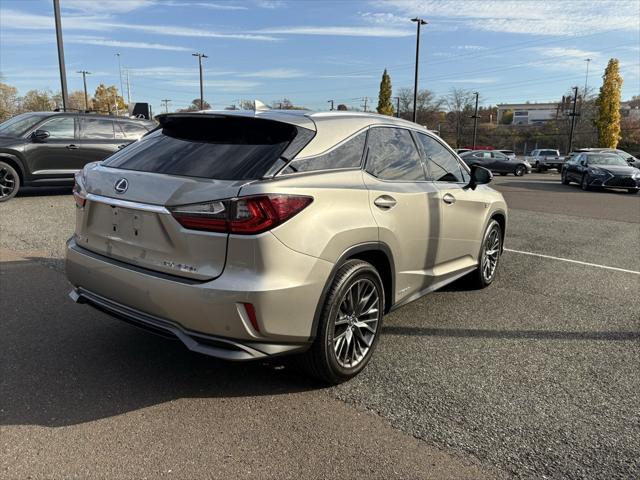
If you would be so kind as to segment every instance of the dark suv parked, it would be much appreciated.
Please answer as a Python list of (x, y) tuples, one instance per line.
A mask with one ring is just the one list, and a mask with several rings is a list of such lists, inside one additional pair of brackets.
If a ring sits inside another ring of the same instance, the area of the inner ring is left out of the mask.
[(81, 113), (57, 112), (32, 112), (16, 116), (0, 125), (0, 202), (8, 200), (16, 194), (21, 186), (64, 186), (73, 184), (74, 174), (90, 162), (101, 160), (139, 138), (154, 127), (153, 122), (124, 118)]

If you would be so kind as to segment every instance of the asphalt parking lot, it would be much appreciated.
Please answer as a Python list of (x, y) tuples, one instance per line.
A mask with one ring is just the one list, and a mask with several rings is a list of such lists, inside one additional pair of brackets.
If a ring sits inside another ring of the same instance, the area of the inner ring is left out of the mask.
[(385, 317), (384, 334), (370, 366), (355, 380), (334, 388), (320, 388), (300, 375), (291, 362), (231, 364), (192, 354), (176, 342), (149, 335), (68, 300), (63, 261), (64, 243), (73, 230), (74, 205), (68, 190), (27, 192), (0, 207), (0, 317), (4, 331), (0, 339), (0, 478), (101, 477), (124, 478), (480, 478), (640, 478), (640, 195), (614, 192), (582, 192), (577, 186), (562, 186), (556, 173), (521, 176), (496, 177), (493, 185), (504, 194), (511, 211), (506, 246), (497, 281), (486, 291), (469, 291), (457, 283), (404, 307)]

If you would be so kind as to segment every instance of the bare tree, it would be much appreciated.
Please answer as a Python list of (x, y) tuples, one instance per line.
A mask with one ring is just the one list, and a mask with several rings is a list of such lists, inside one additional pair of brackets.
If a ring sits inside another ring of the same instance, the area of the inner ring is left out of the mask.
[(475, 94), (469, 90), (453, 88), (445, 99), (446, 106), (448, 111), (447, 116), (447, 122), (452, 130), (455, 131), (455, 140), (456, 148), (460, 148), (463, 140), (465, 129), (468, 125), (472, 123), (472, 118), (475, 99)]
[[(425, 89), (418, 91), (416, 108), (417, 112), (416, 121), (420, 124), (428, 126), (431, 128), (435, 127), (439, 118), (439, 112), (443, 103), (443, 99), (437, 99), (431, 91)], [(413, 89), (404, 87), (398, 90), (396, 95), (399, 99), (399, 107), (400, 117), (408, 120), (412, 120), (413, 104)]]

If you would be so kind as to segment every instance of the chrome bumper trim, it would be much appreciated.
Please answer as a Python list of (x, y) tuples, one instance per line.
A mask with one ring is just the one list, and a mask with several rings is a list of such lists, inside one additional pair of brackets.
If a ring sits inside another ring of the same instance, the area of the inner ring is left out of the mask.
[(86, 198), (88, 201), (101, 203), (117, 207), (127, 208), (151, 212), (161, 214), (171, 214), (164, 206), (148, 204), (120, 199), (89, 193)]

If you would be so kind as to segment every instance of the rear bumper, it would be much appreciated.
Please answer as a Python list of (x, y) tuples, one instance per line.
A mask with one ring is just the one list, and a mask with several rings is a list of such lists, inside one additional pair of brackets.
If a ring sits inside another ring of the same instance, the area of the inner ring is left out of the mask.
[(69, 294), (70, 298), (77, 303), (87, 304), (116, 318), (151, 332), (165, 336), (174, 337), (182, 342), (189, 350), (210, 356), (227, 360), (236, 361), (254, 360), (270, 356), (287, 354), (305, 350), (309, 346), (305, 344), (281, 344), (258, 342), (241, 342), (225, 338), (208, 335), (186, 329), (176, 323), (147, 314), (117, 303), (81, 288), (73, 288)]
[[(88, 303), (130, 323), (177, 337), (191, 350), (222, 358), (242, 360), (295, 351), (305, 347), (313, 336), (313, 319), (325, 284), (332, 270), (333, 263), (292, 251), (268, 232), (257, 238), (235, 239), (229, 242), (227, 263), (221, 276), (211, 281), (201, 282), (150, 271), (97, 254), (77, 245), (73, 238), (67, 244), (66, 274), (74, 289), (71, 294), (74, 300)], [(255, 329), (244, 306), (245, 302), (253, 305), (259, 329)], [(231, 346), (235, 353), (231, 353), (221, 346)]]

